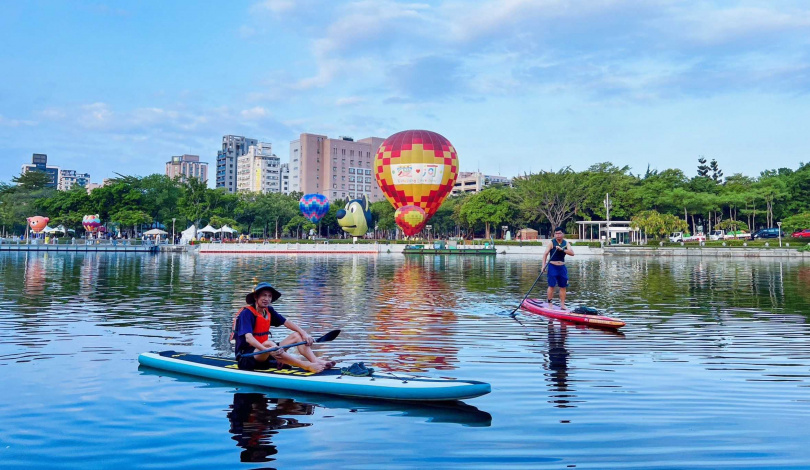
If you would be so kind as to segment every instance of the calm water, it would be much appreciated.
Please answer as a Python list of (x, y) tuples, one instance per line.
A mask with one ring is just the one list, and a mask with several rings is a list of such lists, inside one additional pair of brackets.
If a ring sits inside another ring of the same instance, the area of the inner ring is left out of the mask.
[[(528, 315), (508, 316), (541, 268), (538, 259), (405, 258), (401, 255), (235, 257), (214, 255), (48, 254), (0, 253), (0, 468), (532, 468), (656, 468), (810, 468), (810, 326), (810, 264), (793, 261), (658, 259), (609, 257), (575, 258), (569, 267), (572, 280), (569, 303), (606, 308), (629, 323), (621, 334), (564, 325)], [(320, 350), (345, 365), (362, 360), (379, 369), (483, 380), (491, 383), (494, 393), (453, 406), (423, 406), (352, 400), (238, 386), (138, 368), (137, 356), (141, 351), (173, 349), (197, 353), (229, 355), (228, 337), (231, 318), (256, 280), (271, 280), (284, 295), (276, 308), (317, 336), (340, 327), (340, 337)]]

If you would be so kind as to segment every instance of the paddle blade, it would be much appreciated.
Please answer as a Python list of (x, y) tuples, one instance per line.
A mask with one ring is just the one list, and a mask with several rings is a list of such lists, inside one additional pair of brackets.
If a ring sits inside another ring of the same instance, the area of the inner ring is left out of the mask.
[(333, 340), (340, 334), (341, 330), (333, 330), (324, 335), (316, 340), (315, 342), (318, 343), (328, 342)]

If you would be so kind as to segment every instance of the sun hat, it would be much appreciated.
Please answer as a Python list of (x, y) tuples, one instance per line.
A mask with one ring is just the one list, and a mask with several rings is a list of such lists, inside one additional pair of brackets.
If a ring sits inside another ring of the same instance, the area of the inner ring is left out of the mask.
[(261, 290), (268, 289), (271, 291), (272, 297), (272, 302), (275, 302), (280, 296), (281, 298), (281, 293), (276, 290), (270, 283), (266, 282), (261, 282), (255, 286), (252, 292), (248, 293), (246, 296), (246, 303), (251, 304), (255, 304), (255, 295), (259, 293)]

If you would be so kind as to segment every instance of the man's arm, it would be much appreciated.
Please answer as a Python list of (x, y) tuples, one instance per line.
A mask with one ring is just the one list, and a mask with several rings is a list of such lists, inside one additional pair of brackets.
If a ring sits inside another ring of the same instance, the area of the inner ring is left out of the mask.
[(565, 243), (565, 247), (564, 251), (566, 255), (573, 256), (574, 256), (574, 252), (572, 248), (571, 249), (571, 245), (567, 240)]
[(308, 333), (295, 323), (291, 320), (287, 320), (283, 325), (292, 331), (297, 332), (301, 336), (302, 340), (307, 342), (308, 345), (312, 345), (315, 341), (313, 337), (308, 334)]
[(552, 248), (552, 244), (553, 243), (549, 242), (546, 247), (546, 249), (544, 253), (543, 258), (542, 264), (545, 266), (546, 262), (546, 258), (547, 259)]

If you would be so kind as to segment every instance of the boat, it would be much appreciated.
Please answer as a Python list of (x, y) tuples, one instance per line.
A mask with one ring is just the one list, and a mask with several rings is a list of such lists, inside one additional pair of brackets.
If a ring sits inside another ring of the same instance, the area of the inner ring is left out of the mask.
[(574, 323), (613, 329), (617, 329), (625, 326), (625, 322), (611, 317), (596, 314), (586, 313), (578, 313), (575, 311), (559, 308), (539, 299), (525, 299), (521, 305), (522, 309), (531, 313)]
[(293, 367), (252, 371), (239, 370), (234, 359), (212, 356), (198, 355), (172, 351), (141, 353), (138, 358), (139, 363), (144, 366), (200, 377), (264, 387), (341, 396), (404, 401), (444, 401), (470, 399), (490, 393), (491, 385), (484, 382), (443, 378), (431, 378), (389, 373), (374, 373), (370, 376), (360, 377), (343, 375), (339, 369), (332, 369), (316, 373)]

